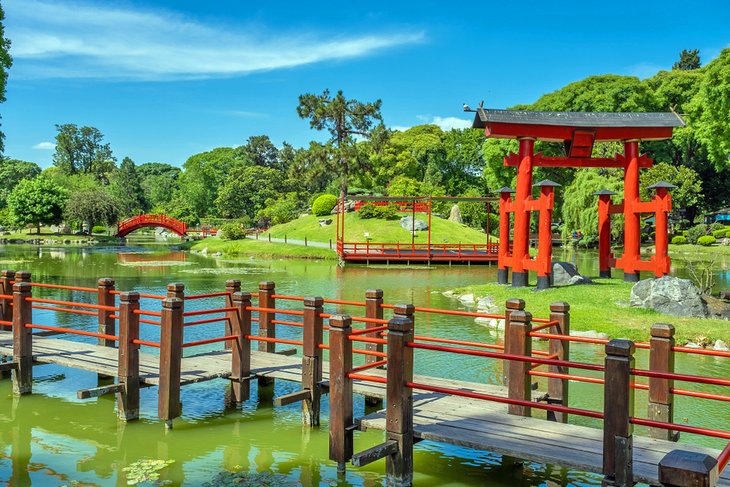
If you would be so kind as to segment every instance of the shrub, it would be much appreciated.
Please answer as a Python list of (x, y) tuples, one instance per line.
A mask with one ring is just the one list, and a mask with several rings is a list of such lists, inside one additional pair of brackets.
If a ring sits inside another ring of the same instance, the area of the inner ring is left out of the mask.
[(707, 226), (704, 224), (699, 224), (687, 230), (685, 234), (689, 243), (696, 244), (699, 238), (705, 236), (707, 232)]
[(676, 245), (680, 245), (687, 244), (687, 238), (683, 236), (677, 235), (672, 238), (671, 243)]
[(221, 238), (224, 240), (240, 240), (245, 238), (246, 232), (244, 228), (240, 224), (232, 223), (222, 225), (221, 229)]
[(323, 194), (315, 199), (312, 205), (312, 211), (314, 215), (318, 216), (322, 216), (329, 215), (337, 204), (338, 200), (336, 196), (329, 194)]
[(708, 246), (712, 245), (716, 243), (716, 238), (712, 236), (701, 236), (697, 241), (698, 244), (704, 246)]
[(95, 225), (97, 226), (93, 226), (92, 231), (93, 234), (102, 234), (106, 232), (106, 227), (104, 226)]
[(719, 230), (726, 230), (726, 229), (723, 223), (719, 222), (715, 222), (710, 225), (710, 230), (713, 232)]
[(712, 236), (713, 236), (717, 239), (719, 238), (723, 238), (726, 234), (727, 230), (723, 228), (721, 229), (713, 230), (712, 232)]
[(386, 219), (392, 219), (397, 218), (397, 211), (398, 209), (396, 205), (389, 204), (382, 206), (377, 206), (374, 211), (375, 211), (376, 218)]
[(270, 198), (265, 201), (266, 207), (258, 212), (256, 216), (257, 220), (261, 226), (266, 227), (270, 225), (276, 225), (283, 224), (296, 219), (299, 214), (300, 203), (296, 192), (291, 192), (275, 200)]

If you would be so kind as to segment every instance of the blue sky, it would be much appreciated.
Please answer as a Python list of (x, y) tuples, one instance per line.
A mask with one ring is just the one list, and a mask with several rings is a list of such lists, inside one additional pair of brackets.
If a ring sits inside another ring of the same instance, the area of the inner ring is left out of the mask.
[(217, 147), (242, 145), (250, 135), (268, 134), (277, 145), (287, 141), (298, 147), (321, 137), (295, 114), (298, 94), (343, 89), (347, 97), (367, 101), (382, 99), (386, 125), (401, 128), (429, 122), (448, 128), (468, 125), (469, 117), (460, 111), (464, 102), (498, 108), (535, 101), (541, 95), (589, 75), (611, 73), (648, 77), (660, 69), (670, 69), (682, 48), (699, 48), (704, 64), (730, 44), (730, 4), (727, 0), (694, 2), (664, 1), (436, 2), (427, 1), (353, 2), (258, 2), (239, 0), (4, 0), (6, 34), (13, 43), (14, 65), (10, 72), (6, 102), (0, 106), (7, 156), (50, 166), (56, 124), (72, 123), (100, 128), (119, 160), (127, 155), (139, 164), (154, 161), (181, 165), (188, 156)]

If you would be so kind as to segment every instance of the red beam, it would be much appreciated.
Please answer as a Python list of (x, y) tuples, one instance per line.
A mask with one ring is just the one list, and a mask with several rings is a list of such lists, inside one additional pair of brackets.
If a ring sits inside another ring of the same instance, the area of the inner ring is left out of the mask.
[[(561, 142), (573, 139), (575, 127), (508, 123), (496, 122), (487, 122), (485, 129), (486, 137), (515, 139), (513, 138), (531, 137), (545, 141)], [(595, 130), (595, 141), (618, 141), (635, 139), (648, 140), (660, 140), (672, 138), (672, 127), (592, 127), (585, 130)]]
[[(533, 159), (533, 166), (538, 167), (590, 167), (613, 168), (623, 168), (625, 164), (624, 158), (618, 153), (615, 158), (566, 157), (557, 157), (545, 156), (538, 152)], [(516, 167), (519, 162), (519, 155), (511, 153), (504, 158), (504, 166)], [(639, 168), (649, 168), (653, 166), (653, 160), (643, 154), (639, 159)]]

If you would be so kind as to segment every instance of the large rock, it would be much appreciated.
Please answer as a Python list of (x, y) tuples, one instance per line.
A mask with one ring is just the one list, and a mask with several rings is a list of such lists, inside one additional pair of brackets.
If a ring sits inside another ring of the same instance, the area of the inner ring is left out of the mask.
[(581, 284), (589, 284), (593, 282), (590, 279), (581, 275), (574, 264), (567, 262), (554, 262), (552, 269), (553, 286), (563, 286)]
[(400, 219), (400, 224), (402, 228), (408, 231), (414, 230), (417, 231), (423, 231), (428, 230), (428, 225), (425, 221), (418, 219), (414, 220), (412, 216), (407, 216)]
[(730, 320), (730, 302), (723, 299), (716, 298), (716, 297), (707, 295), (703, 295), (702, 298), (708, 309), (709, 317)]
[(463, 224), (463, 221), (460, 209), (458, 205), (454, 204), (451, 209), (450, 212), (450, 216), (449, 214), (448, 220), (459, 224)]
[(641, 280), (632, 287), (630, 301), (630, 306), (653, 309), (658, 312), (675, 316), (694, 317), (708, 317), (709, 311), (697, 287), (689, 279), (682, 279), (671, 276), (665, 276), (660, 278)]

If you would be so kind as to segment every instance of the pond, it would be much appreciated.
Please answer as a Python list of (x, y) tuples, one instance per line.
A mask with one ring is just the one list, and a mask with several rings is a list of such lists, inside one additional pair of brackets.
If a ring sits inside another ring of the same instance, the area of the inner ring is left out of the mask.
[[(172, 460), (160, 473), (160, 479), (174, 485), (203, 485), (221, 471), (270, 472), (282, 475), (283, 485), (383, 485), (383, 461), (359, 469), (351, 468), (345, 479), (338, 479), (334, 464), (328, 460), (327, 401), (323, 404), (323, 424), (318, 430), (302, 427), (298, 404), (285, 407), (273, 407), (271, 398), (297, 390), (300, 385), (279, 381), (273, 386), (253, 391), (251, 400), (238, 409), (227, 406), (227, 381), (217, 380), (183, 387), (183, 417), (175, 421), (175, 429), (167, 432), (156, 418), (156, 389), (142, 389), (141, 421), (125, 424), (116, 421), (114, 396), (82, 401), (75, 399), (77, 390), (97, 386), (97, 375), (51, 365), (36, 366), (33, 396), (13, 397), (10, 380), (0, 380), (0, 481), (14, 486), (35, 485), (126, 485), (124, 468), (146, 459)], [(115, 277), (117, 289), (162, 294), (168, 282), (185, 282), (188, 294), (223, 291), (225, 279), (240, 279), (244, 290), (255, 291), (260, 280), (275, 281), (278, 294), (313, 295), (349, 300), (362, 300), (366, 289), (382, 288), (387, 303), (411, 302), (419, 306), (458, 309), (459, 303), (442, 295), (448, 288), (496, 281), (496, 267), (484, 266), (422, 267), (352, 266), (341, 268), (332, 262), (214, 258), (176, 250), (165, 246), (133, 245), (117, 247), (0, 247), (0, 268), (32, 271), (34, 281), (94, 287), (98, 277)], [(415, 484), (420, 486), (461, 485), (532, 486), (553, 482), (559, 485), (600, 485), (600, 476), (538, 464), (516, 465), (514, 460), (489, 453), (424, 441), (417, 445), (415, 457)], [(417, 373), (501, 384), (503, 373), (499, 361), (475, 357), (450, 358), (418, 349), (415, 360)], [(424, 334), (498, 343), (502, 335), (467, 318), (428, 315), (418, 318), (416, 328)], [(677, 397), (677, 421), (699, 426), (718, 427), (728, 419), (726, 402)], [(682, 373), (730, 376), (730, 359), (681, 355), (676, 366)], [(602, 410), (602, 387), (578, 382), (571, 386), (571, 406)], [(33, 321), (61, 326), (72, 324), (92, 331), (96, 327), (94, 317), (79, 317), (36, 310)], [(574, 344), (571, 359), (597, 363), (603, 355), (602, 346)], [(220, 325), (212, 324), (186, 329), (186, 340), (220, 335)], [(382, 432), (357, 433), (355, 443), (357, 452), (382, 441)], [(582, 272), (595, 276), (595, 253), (580, 252), (574, 256)], [(79, 299), (82, 294), (35, 289), (37, 295)], [(684, 434), (682, 439), (721, 448), (720, 443)], [(637, 392), (637, 412), (646, 412), (645, 393)], [(280, 336), (296, 337), (297, 329), (280, 328)], [(705, 392), (724, 392), (714, 386), (692, 386)], [(364, 413), (364, 400), (355, 401), (356, 416)], [(647, 355), (637, 352), (637, 365), (646, 366)], [(572, 417), (571, 422), (590, 425), (592, 420)], [(188, 301), (188, 309), (205, 305), (200, 301)], [(142, 306), (152, 309), (160, 303), (144, 301)], [(150, 330), (143, 332), (143, 338), (153, 336)]]

